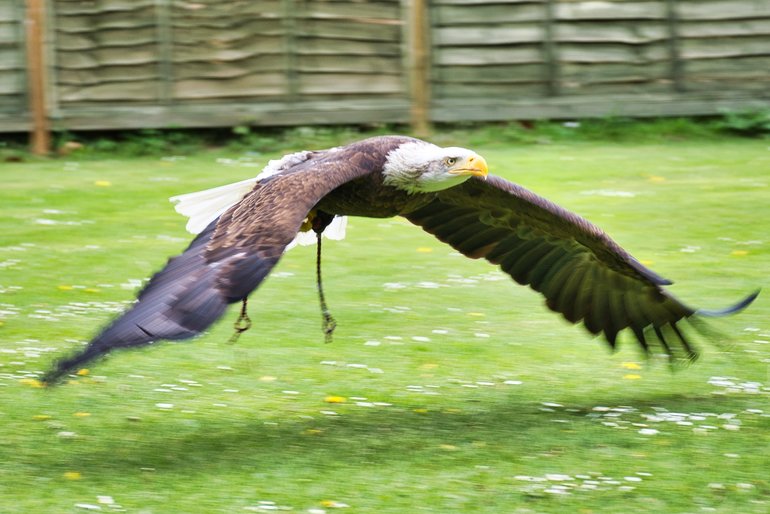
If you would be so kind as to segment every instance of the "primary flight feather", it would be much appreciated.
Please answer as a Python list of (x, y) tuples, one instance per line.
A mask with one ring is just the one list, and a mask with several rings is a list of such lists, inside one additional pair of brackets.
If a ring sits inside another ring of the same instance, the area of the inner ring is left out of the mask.
[(694, 359), (696, 352), (681, 329), (681, 322), (701, 316), (720, 316), (743, 310), (756, 296), (756, 292), (732, 307), (719, 311), (692, 310), (662, 288), (670, 283), (641, 264), (592, 223), (515, 184), (488, 174), (487, 162), (478, 154), (460, 147), (442, 148), (422, 140), (401, 136), (379, 136), (333, 149), (293, 153), (270, 163), (258, 177), (230, 185), (172, 198), (178, 211), (189, 217), (188, 230), (197, 234), (189, 247), (149, 280), (132, 307), (101, 331), (83, 350), (58, 362), (44, 378), (49, 384), (116, 348), (140, 346), (160, 340), (183, 340), (202, 333), (222, 315), (229, 304), (243, 301), (256, 289), (290, 246), (315, 233), (343, 237), (345, 216), (386, 217), (401, 215), (470, 258), (483, 258), (498, 266), (518, 283), (529, 286), (544, 295), (547, 306), (573, 323), (581, 323), (593, 334), (601, 334), (614, 347), (618, 333), (629, 328), (645, 352), (656, 348), (673, 358)]

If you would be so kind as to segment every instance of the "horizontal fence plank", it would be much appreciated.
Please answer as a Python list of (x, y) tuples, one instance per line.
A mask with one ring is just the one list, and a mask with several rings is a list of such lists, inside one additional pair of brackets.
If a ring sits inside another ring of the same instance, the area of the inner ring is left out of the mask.
[(342, 58), (337, 54), (330, 55), (299, 55), (297, 59), (297, 69), (301, 72), (312, 72), (370, 74), (399, 75), (403, 74), (401, 59), (400, 55), (365, 56), (349, 55)]
[(434, 75), (436, 81), (451, 83), (517, 83), (542, 82), (546, 75), (545, 65), (541, 64), (522, 64), (512, 65), (508, 64), (477, 66), (443, 66), (435, 71)]
[(605, 20), (610, 22), (620, 20), (666, 19), (665, 6), (662, 1), (601, 1), (589, 0), (587, 1), (560, 1), (555, 3), (555, 16), (557, 20)]
[(756, 57), (749, 57), (718, 59), (698, 60), (688, 61), (686, 65), (686, 73), (693, 75), (713, 76), (746, 77), (750, 77), (759, 79), (770, 80), (770, 74), (767, 73), (770, 68), (770, 56), (758, 56)]
[(493, 99), (447, 99), (435, 102), (432, 111), (434, 122), (450, 122), (460, 119), (467, 121), (493, 121), (537, 119), (576, 119), (588, 117), (624, 116), (643, 117), (692, 116), (713, 114), (728, 111), (735, 111), (766, 108), (770, 102), (770, 95), (748, 94), (744, 92), (711, 92), (684, 93), (667, 93), (566, 96), (539, 98), (537, 103), (525, 98)]
[(12, 1), (0, 3), (0, 23), (5, 22), (16, 22), (18, 17), (18, 13), (21, 9), (17, 10), (17, 6)]
[(621, 43), (631, 45), (645, 44), (658, 42), (668, 38), (667, 28), (663, 23), (646, 21), (609, 23), (589, 22), (575, 22), (569, 23), (558, 21), (555, 25), (555, 38), (557, 43), (566, 42), (601, 43)]
[(364, 41), (342, 40), (330, 40), (321, 38), (305, 37), (298, 37), (295, 50), (298, 55), (333, 55), (345, 57), (349, 55), (368, 56), (394, 56), (401, 55), (402, 48), (400, 42)]
[(123, 29), (107, 29), (91, 32), (59, 32), (56, 38), (58, 51), (83, 51), (113, 47), (118, 48), (129, 47), (141, 45), (155, 44), (157, 36), (156, 28), (151, 26), (137, 28)]
[(472, 6), (488, 4), (498, 4), (514, 6), (525, 4), (541, 4), (547, 2), (547, 0), (433, 0), (433, 3), (437, 5), (470, 5)]
[(297, 35), (305, 37), (325, 38), (347, 40), (378, 41), (397, 41), (400, 37), (401, 25), (400, 21), (384, 23), (376, 22), (365, 22), (349, 23), (338, 20), (316, 19), (301, 19), (296, 21)]
[(678, 0), (674, 6), (678, 17), (684, 20), (727, 20), (761, 18), (770, 17), (770, 2), (763, 0)]
[(0, 73), (0, 95), (5, 96), (19, 96), (24, 90), (24, 73), (20, 70), (7, 70)]
[(285, 28), (274, 20), (262, 19), (245, 21), (237, 26), (224, 27), (206, 26), (198, 24), (187, 26), (179, 20), (174, 20), (172, 26), (174, 42), (178, 44), (194, 44), (205, 43), (215, 45), (223, 45), (227, 44), (236, 45), (243, 41), (268, 36), (283, 36), (286, 32)]
[(353, 95), (360, 94), (395, 94), (404, 93), (404, 83), (398, 76), (378, 75), (366, 75), (331, 73), (301, 73), (298, 77), (298, 89), (301, 94), (316, 95), (322, 94), (339, 95), (349, 94)]
[(560, 72), (563, 80), (570, 82), (577, 82), (589, 85), (598, 83), (617, 82), (623, 83), (651, 81), (667, 79), (669, 71), (668, 62), (660, 62), (633, 64), (625, 62), (619, 63), (586, 64), (572, 63), (561, 65)]
[(260, 73), (231, 78), (217, 79), (194, 79), (194, 78), (178, 80), (173, 83), (173, 97), (177, 99), (223, 99), (243, 97), (249, 97), (282, 96), (287, 89), (287, 78), (285, 73)]
[(59, 15), (92, 14), (96, 11), (105, 12), (132, 12), (139, 8), (152, 8), (155, 4), (155, 0), (52, 0), (54, 11)]
[(121, 102), (148, 102), (157, 99), (158, 83), (154, 80), (137, 80), (117, 83), (102, 83), (94, 85), (72, 85), (62, 84), (57, 88), (60, 101), (64, 103)]
[(482, 25), (529, 22), (537, 24), (542, 21), (544, 12), (543, 4), (525, 4), (517, 5), (488, 3), (488, 5), (435, 5), (432, 15), (434, 25), (440, 27), (455, 26)]
[(104, 66), (89, 68), (74, 69), (62, 68), (57, 69), (57, 80), (60, 85), (75, 85), (90, 86), (99, 84), (140, 80), (144, 81), (157, 79), (157, 67), (153, 65), (129, 65), (127, 66)]
[(156, 63), (158, 59), (156, 44), (145, 44), (134, 47), (126, 48), (121, 47), (115, 48), (106, 47), (106, 48), (99, 47), (89, 51), (60, 51), (57, 55), (57, 66), (64, 68), (90, 68), (111, 65), (130, 65)]
[(541, 83), (522, 83), (500, 84), (480, 83), (482, 84), (470, 83), (437, 83), (433, 85), (437, 97), (444, 99), (461, 98), (471, 98), (486, 97), (493, 101), (497, 99), (522, 98), (538, 98), (546, 96), (547, 92), (545, 86), (546, 83), (544, 79)]
[(237, 22), (267, 17), (279, 17), (283, 15), (284, 9), (282, 0), (259, 0), (237, 1), (206, 0), (184, 1), (173, 1), (165, 0), (170, 2), (172, 18), (184, 18), (194, 21), (225, 27)]
[(285, 47), (283, 37), (260, 37), (244, 42), (240, 45), (232, 47), (223, 47), (213, 46), (202, 48), (198, 45), (191, 45), (173, 44), (173, 61), (175, 62), (238, 61), (250, 59), (268, 54), (282, 54)]
[(341, 19), (353, 21), (360, 20), (402, 20), (401, 2), (397, 0), (391, 1), (382, 1), (352, 2), (346, 1), (338, 2), (320, 1), (316, 0), (303, 3), (305, 8), (296, 13), (298, 17), (309, 18), (320, 18)]
[(643, 79), (635, 81), (633, 80), (625, 81), (601, 82), (590, 83), (582, 80), (573, 82), (569, 80), (564, 80), (561, 86), (563, 96), (579, 96), (612, 95), (616, 94), (621, 95), (636, 94), (636, 95), (659, 94), (665, 94), (671, 90), (672, 81), (668, 79), (654, 80), (654, 81)]
[(173, 61), (173, 74), (176, 79), (203, 78), (212, 78), (216, 79), (240, 77), (255, 72), (267, 72), (286, 71), (286, 59), (282, 54), (262, 54), (236, 61), (216, 61), (204, 59), (197, 61)]
[(13, 21), (4, 21), (0, 20), (0, 45), (10, 45), (14, 46), (18, 45), (20, 37), (19, 36), (19, 22)]
[(23, 51), (20, 47), (8, 45), (0, 45), (0, 70), (19, 70), (24, 68)]
[(122, 11), (106, 12), (95, 11), (76, 15), (61, 15), (56, 18), (55, 31), (68, 33), (93, 32), (106, 29), (119, 29), (147, 27), (153, 27), (156, 21), (156, 13), (154, 5), (138, 6), (129, 12)]
[(508, 24), (488, 27), (478, 26), (454, 27), (439, 27), (434, 29), (433, 42), (439, 46), (466, 46), (470, 45), (477, 46), (530, 43), (540, 43), (544, 36), (544, 29), (540, 26), (533, 26), (529, 24)]
[(18, 93), (9, 95), (0, 95), (0, 132), (17, 132), (28, 131), (28, 115), (27, 110), (25, 106), (28, 102), (26, 96)]
[(188, 127), (211, 127), (241, 125), (263, 125), (267, 126), (354, 123), (371, 123), (373, 119), (385, 123), (407, 122), (409, 118), (409, 103), (402, 99), (367, 98), (359, 100), (354, 99), (331, 101), (273, 102), (251, 103), (214, 102), (171, 106), (127, 106), (111, 105), (98, 108), (88, 107), (74, 107), (60, 113), (53, 121), (58, 129), (86, 130)]
[(516, 47), (494, 48), (483, 48), (471, 46), (465, 47), (451, 47), (434, 49), (434, 62), (438, 65), (467, 65), (472, 66), (483, 65), (527, 63), (535, 63), (544, 61), (540, 45), (520, 45)]
[(684, 59), (707, 59), (731, 57), (756, 56), (770, 55), (770, 46), (766, 37), (743, 37), (741, 38), (688, 39), (681, 41), (681, 53)]
[(567, 44), (559, 45), (559, 57), (562, 62), (583, 63), (644, 63), (668, 60), (669, 56), (668, 49), (663, 42), (655, 45), (648, 45), (636, 47), (622, 44), (610, 44), (600, 43), (589, 45)]
[[(762, 19), (731, 21), (730, 22), (720, 21), (679, 22), (677, 30), (680, 36), (686, 38), (738, 37), (757, 36), (770, 36), (770, 17)], [(768, 43), (770, 46), (770, 39)]]

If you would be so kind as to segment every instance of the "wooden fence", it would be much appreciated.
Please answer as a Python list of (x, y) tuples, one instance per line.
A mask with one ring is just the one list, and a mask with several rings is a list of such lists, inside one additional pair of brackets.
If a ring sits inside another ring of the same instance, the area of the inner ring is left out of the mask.
[[(635, 116), (712, 114), (724, 109), (764, 108), (770, 105), (770, 0), (5, 0), (0, 3), (0, 131), (28, 131), (36, 124), (36, 109), (55, 130), (128, 129), (132, 128), (343, 123), (409, 122), (424, 128), (431, 122), (629, 115)], [(38, 22), (41, 34), (34, 34), (36, 4), (44, 11)], [(33, 65), (36, 48), (44, 64)]]

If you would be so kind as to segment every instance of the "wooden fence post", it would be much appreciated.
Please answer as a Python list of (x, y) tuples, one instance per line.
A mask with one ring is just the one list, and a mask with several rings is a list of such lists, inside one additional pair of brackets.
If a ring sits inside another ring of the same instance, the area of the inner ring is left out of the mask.
[(408, 2), (410, 8), (408, 15), (409, 88), (410, 94), (410, 119), (412, 130), (416, 135), (421, 137), (429, 135), (431, 131), (430, 116), (430, 39), (428, 20), (428, 7), (427, 0), (412, 0)]
[(26, 0), (26, 39), (27, 61), (27, 75), (29, 106), (32, 120), (31, 147), (33, 153), (39, 155), (47, 155), (50, 151), (51, 140), (49, 119), (45, 93), (46, 83), (44, 32), (45, 8), (45, 0)]

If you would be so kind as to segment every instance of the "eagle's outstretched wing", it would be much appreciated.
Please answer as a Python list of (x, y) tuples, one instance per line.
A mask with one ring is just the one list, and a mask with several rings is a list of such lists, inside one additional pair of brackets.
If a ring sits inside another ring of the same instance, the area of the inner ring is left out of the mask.
[(698, 311), (685, 305), (661, 287), (671, 283), (645, 267), (592, 223), (521, 187), (498, 177), (489, 176), (487, 181), (474, 178), (458, 186), (440, 192), (433, 202), (407, 215), (407, 219), (471, 258), (484, 258), (502, 269), (520, 284), (528, 285), (545, 296), (547, 306), (573, 323), (582, 322), (592, 334), (602, 333), (613, 348), (619, 332), (629, 327), (645, 351), (650, 351), (650, 346), (657, 346), (670, 357), (696, 358), (697, 353), (680, 329), (680, 322), (695, 315), (717, 316), (739, 311), (753, 301), (757, 292), (724, 311)]
[(83, 364), (116, 348), (141, 346), (159, 340), (182, 340), (200, 334), (223, 314), (228, 304), (242, 300), (260, 284), (279, 260), (286, 246), (294, 239), (306, 217), (318, 201), (335, 188), (349, 181), (372, 172), (354, 153), (327, 151), (257, 183), (252, 191), (205, 228), (182, 254), (169, 260), (165, 268), (153, 276), (138, 296), (136, 303), (104, 329), (83, 349), (74, 355), (59, 361), (43, 379), (50, 384)]

